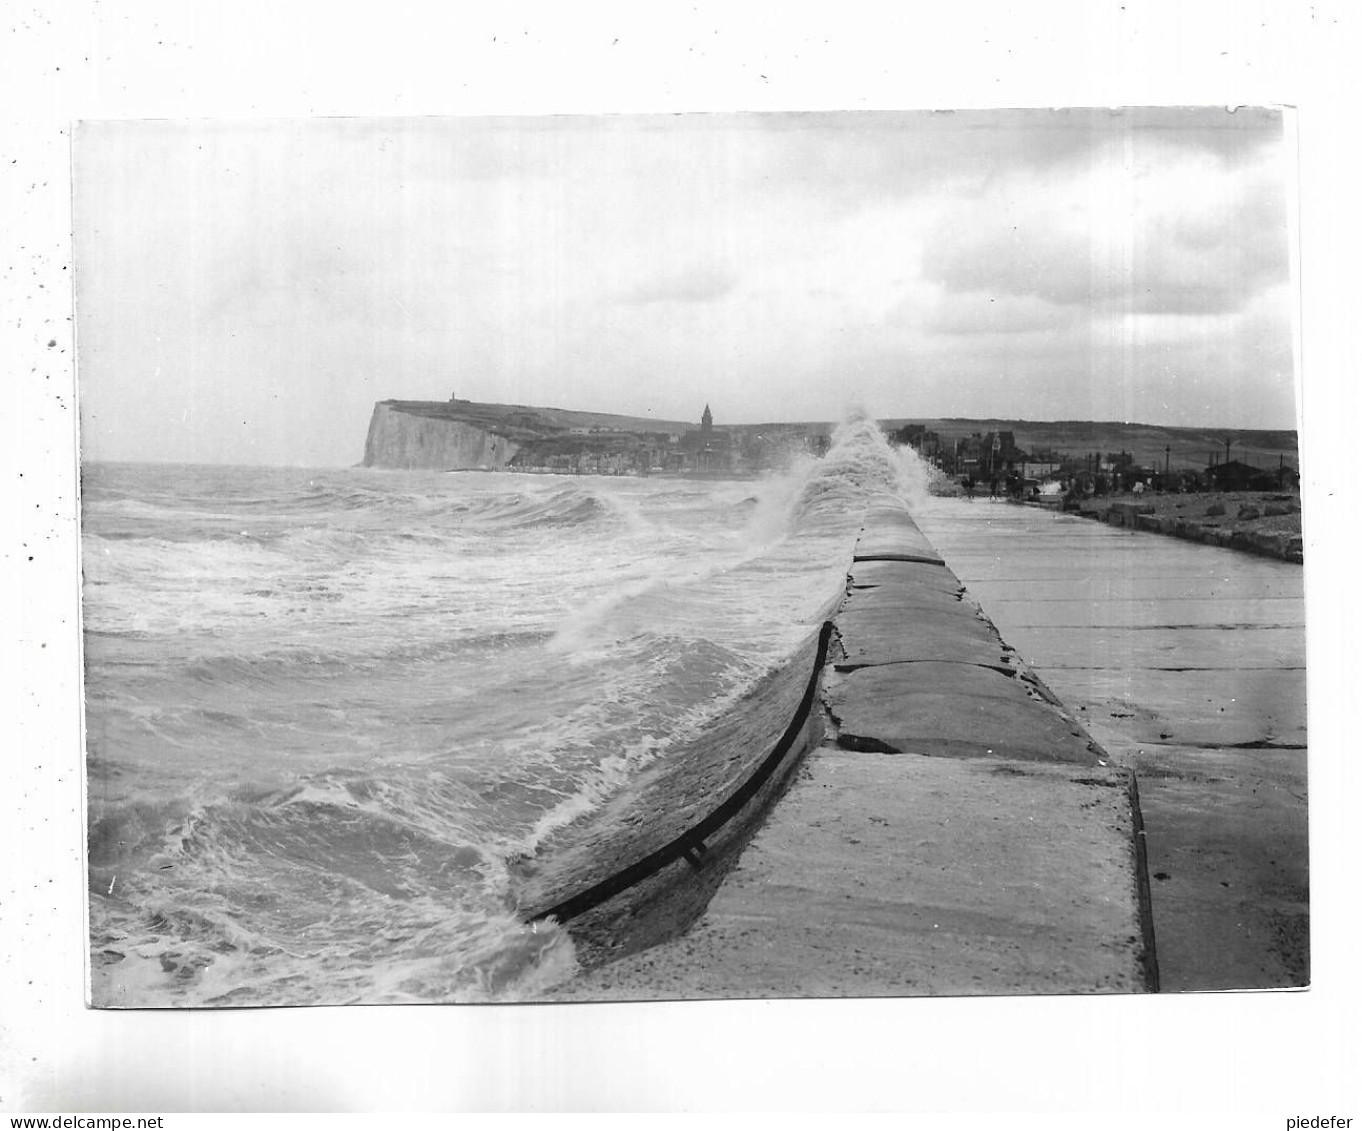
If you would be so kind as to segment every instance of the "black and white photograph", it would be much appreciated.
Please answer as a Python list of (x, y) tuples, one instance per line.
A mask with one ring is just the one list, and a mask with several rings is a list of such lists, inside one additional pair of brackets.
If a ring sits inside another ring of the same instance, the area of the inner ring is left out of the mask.
[(1294, 987), (1309, 984), (1304, 604), (1289, 233), (1288, 115), (1275, 108), (1124, 109), (79, 123), (73, 141), (75, 279), (80, 407), (91, 1004), (104, 1007), (1142, 992)]
[(1351, 752), (1359, 338), (1354, 177), (1358, 18), (1341, 3), (864, 5), (268, 3), (263, 0), (24, 0), (0, 34), (0, 350), (6, 362), (0, 831), (0, 1111), (32, 1126), (185, 1131), (227, 1115), (444, 1127), (450, 1113), (905, 1113), (912, 1128), (1319, 1131), (1358, 1119), (1357, 774)]

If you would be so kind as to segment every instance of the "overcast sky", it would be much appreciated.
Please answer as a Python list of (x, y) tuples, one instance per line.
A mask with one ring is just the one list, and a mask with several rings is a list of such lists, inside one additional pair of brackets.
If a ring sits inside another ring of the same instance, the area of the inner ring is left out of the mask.
[(718, 423), (837, 418), (857, 406), (883, 417), (989, 416), (1279, 428), (1295, 427), (1287, 189), (1291, 168), (1278, 113), (1240, 109), (593, 117), (85, 123), (76, 130), (74, 160), (78, 364), (84, 458), (330, 466), (358, 462), (375, 400), (470, 398), (692, 419), (708, 401)]

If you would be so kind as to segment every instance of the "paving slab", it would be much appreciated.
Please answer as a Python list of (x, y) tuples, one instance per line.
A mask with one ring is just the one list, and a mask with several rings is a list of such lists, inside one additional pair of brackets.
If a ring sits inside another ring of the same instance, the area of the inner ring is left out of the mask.
[(1172, 991), (1297, 986), (1309, 983), (1309, 889), (1304, 577), (1300, 565), (1019, 508), (977, 508), (934, 499), (916, 518), (1000, 630), (1118, 763), (1136, 771), (1145, 823), (1153, 914), (1158, 937), (1161, 988)]
[[(1180, 672), (1202, 669), (1234, 670), (1303, 668), (1306, 660), (1305, 637), (1299, 627), (1213, 623), (1205, 625), (1138, 624), (1127, 626), (1094, 625), (1034, 626), (1027, 635), (1026, 647), (1031, 654), (1050, 660), (1059, 656), (1065, 665), (1128, 671), (1135, 668)], [(1252, 646), (1257, 656), (1245, 656), (1246, 645)]]
[(910, 513), (901, 505), (887, 505), (877, 504), (868, 507), (864, 514), (862, 525), (863, 530), (901, 530), (921, 534), (920, 528)]
[(1304, 605), (1299, 596), (1234, 600), (1189, 597), (1161, 600), (1149, 597), (1139, 599), (1102, 601), (1099, 608), (1090, 602), (1086, 608), (1076, 595), (1038, 597), (1031, 591), (994, 585), (978, 585), (997, 623), (1006, 622), (1008, 629), (1039, 628), (1137, 627), (1143, 630), (1194, 628), (1209, 630), (1237, 630), (1253, 627), (1302, 629), (1305, 623)]
[(1147, 988), (1149, 974), (1136, 893), (1135, 838), (1126, 774), (1101, 768), (853, 753), (826, 747), (816, 750), (697, 922), (684, 936), (592, 971), (550, 995), (557, 1000), (649, 1000), (752, 997), (1138, 992)]
[[(962, 592), (940, 587), (907, 585), (903, 586), (879, 586), (872, 588), (850, 588), (841, 608), (845, 613), (878, 612), (900, 609), (914, 609), (926, 612), (958, 615), (962, 610), (968, 615), (976, 615), (976, 606), (962, 602)], [(915, 563), (894, 563), (907, 565)]]
[(836, 618), (845, 657), (838, 665), (855, 666), (918, 661), (950, 661), (1004, 668), (1011, 666), (1011, 657), (991, 624), (979, 618), (971, 605), (956, 604), (950, 611), (934, 611), (910, 607), (892, 607), (841, 613)]
[[(1167, 743), (1208, 748), (1245, 747), (1260, 744), (1306, 748), (1306, 670), (1211, 670), (1172, 672), (1137, 668), (1107, 669), (1046, 667), (1043, 673), (1047, 683), (1094, 729), (1111, 729), (1135, 743)], [(1106, 733), (1095, 734), (1105, 745)]]
[(838, 743), (852, 749), (917, 754), (933, 757), (1005, 757), (1025, 761), (1044, 761), (1097, 765), (1098, 752), (1080, 726), (1044, 699), (1043, 693), (1025, 680), (971, 664), (903, 663), (856, 669), (829, 677), (826, 693), (828, 707), (839, 731)]
[(1161, 909), (1159, 946), (1164, 988), (1173, 991), (1277, 987), (1308, 982), (1309, 900), (1308, 836), (1299, 812), (1304, 800), (1300, 752), (1279, 750), (1211, 750), (1163, 745), (1111, 752), (1136, 770), (1145, 825), (1159, 833), (1148, 840), (1148, 869), (1153, 896)]
[(910, 561), (941, 564), (942, 559), (938, 551), (904, 511), (881, 508), (873, 508), (868, 511), (855, 551), (855, 561), (882, 560)]
[(956, 576), (939, 563), (882, 560), (878, 561), (853, 561), (848, 574), (851, 590), (884, 587), (895, 591), (929, 588), (952, 594), (959, 594), (964, 588)]

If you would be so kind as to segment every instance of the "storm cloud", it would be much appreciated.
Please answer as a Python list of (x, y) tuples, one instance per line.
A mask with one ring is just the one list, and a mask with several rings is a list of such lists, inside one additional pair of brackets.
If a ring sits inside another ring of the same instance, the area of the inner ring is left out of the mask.
[(463, 119), (83, 123), (75, 134), (74, 173), (82, 442), (88, 458), (347, 464), (358, 458), (373, 401), (388, 397), (534, 402), (689, 420), (706, 401), (723, 421), (838, 418), (854, 402), (880, 415), (1087, 415), (1154, 422), (1289, 427), (1295, 424), (1286, 168), (1281, 115), (1273, 110), (1069, 110), (912, 113), (741, 114)]
[(1259, 292), (1285, 281), (1289, 270), (1285, 203), (1281, 187), (1262, 171), (1243, 172), (1227, 169), (1205, 155), (1164, 148), (1158, 161), (1147, 154), (1139, 165), (1112, 154), (1112, 160), (1063, 179), (1017, 178), (951, 210), (926, 243), (922, 260), (923, 277), (950, 292), (1032, 297), (1060, 305), (1081, 305), (1098, 313), (1117, 309), (1145, 313), (1232, 313), (1244, 309)]

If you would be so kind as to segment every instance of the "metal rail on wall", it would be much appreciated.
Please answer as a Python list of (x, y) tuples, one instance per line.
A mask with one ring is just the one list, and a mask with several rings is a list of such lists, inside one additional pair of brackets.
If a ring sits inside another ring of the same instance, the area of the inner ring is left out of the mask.
[(582, 892), (531, 916), (532, 921), (554, 918), (561, 922), (575, 918), (655, 874), (668, 865), (683, 857), (698, 867), (706, 850), (704, 842), (740, 812), (770, 778), (794, 746), (810, 715), (818, 689), (834, 627), (832, 621), (825, 621), (821, 628), (813, 670), (794, 717), (771, 752), (736, 791), (708, 816), (674, 839), (634, 864), (608, 877)]

